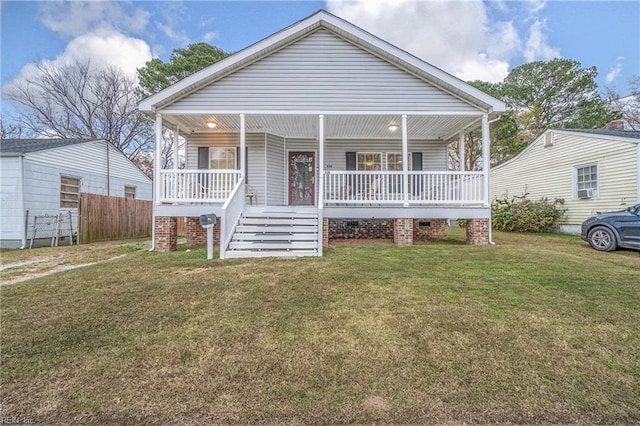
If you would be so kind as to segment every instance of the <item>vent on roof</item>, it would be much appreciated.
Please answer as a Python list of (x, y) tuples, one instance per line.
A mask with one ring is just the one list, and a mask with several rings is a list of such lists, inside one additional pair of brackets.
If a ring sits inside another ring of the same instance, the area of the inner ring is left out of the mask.
[(553, 146), (554, 142), (554, 133), (550, 131), (550, 132), (545, 133), (544, 140), (544, 148)]

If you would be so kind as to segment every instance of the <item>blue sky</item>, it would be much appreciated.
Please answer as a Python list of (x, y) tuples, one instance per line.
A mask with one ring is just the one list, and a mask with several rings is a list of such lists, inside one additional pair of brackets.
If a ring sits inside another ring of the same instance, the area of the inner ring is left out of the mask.
[(88, 59), (95, 65), (116, 65), (132, 75), (147, 60), (155, 56), (166, 60), (173, 49), (193, 42), (206, 41), (228, 51), (237, 51), (321, 9), (325, 9), (398, 46), (458, 77), (467, 80), (499, 81), (514, 67), (526, 62), (561, 57), (580, 61), (584, 67), (595, 65), (599, 72), (597, 82), (601, 91), (607, 86), (615, 86), (622, 95), (627, 95), (629, 78), (640, 73), (640, 1), (557, 1), (551, 0), (495, 1), (332, 0), (328, 1), (88, 1), (1, 1), (1, 73), (3, 92), (12, 84), (23, 80), (34, 72), (34, 64), (41, 62), (68, 62), (71, 58)]

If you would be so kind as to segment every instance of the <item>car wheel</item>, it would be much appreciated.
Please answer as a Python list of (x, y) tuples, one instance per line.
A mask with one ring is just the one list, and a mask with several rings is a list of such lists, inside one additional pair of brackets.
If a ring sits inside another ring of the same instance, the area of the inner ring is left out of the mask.
[(588, 241), (592, 248), (599, 251), (614, 251), (617, 247), (617, 243), (615, 235), (611, 230), (607, 228), (602, 226), (598, 226), (589, 231), (588, 236)]

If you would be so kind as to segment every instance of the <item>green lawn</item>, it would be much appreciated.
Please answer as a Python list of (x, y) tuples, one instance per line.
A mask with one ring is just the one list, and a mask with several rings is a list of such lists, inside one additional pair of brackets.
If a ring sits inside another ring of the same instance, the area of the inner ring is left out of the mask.
[(2, 331), (2, 416), (22, 416), (38, 422), (197, 423), (209, 422), (274, 423), (418, 422), (627, 423), (640, 422), (640, 252), (597, 253), (577, 238), (495, 233), (496, 247), (465, 246), (463, 230), (451, 228), (449, 241), (402, 247), (389, 244), (342, 246), (326, 249), (322, 258), (207, 261), (204, 249), (163, 254), (115, 246), (108, 256), (127, 252), (121, 259), (1, 287)]

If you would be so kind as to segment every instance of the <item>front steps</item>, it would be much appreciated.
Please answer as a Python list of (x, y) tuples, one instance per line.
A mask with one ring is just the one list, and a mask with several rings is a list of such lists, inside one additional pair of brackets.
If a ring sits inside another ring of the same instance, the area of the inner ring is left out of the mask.
[(319, 256), (318, 230), (319, 226), (318, 212), (316, 208), (302, 207), (247, 207), (242, 213), (229, 246), (225, 252), (225, 258), (273, 257)]

